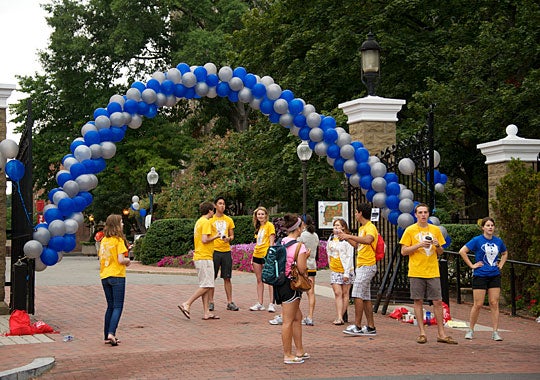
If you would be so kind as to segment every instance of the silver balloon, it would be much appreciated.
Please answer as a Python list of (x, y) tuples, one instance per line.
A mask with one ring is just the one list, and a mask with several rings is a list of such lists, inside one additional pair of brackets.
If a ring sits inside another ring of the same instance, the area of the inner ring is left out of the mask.
[(322, 141), (321, 141), (316, 144), (314, 149), (315, 153), (319, 156), (325, 156), (327, 151), (328, 145), (326, 142)]
[(343, 166), (344, 173), (351, 174), (351, 175), (357, 173), (357, 166), (358, 166), (357, 162), (353, 159), (349, 159), (347, 160), (346, 160)]
[(39, 241), (35, 240), (28, 240), (24, 245), (23, 250), (25, 254), (26, 257), (34, 259), (39, 257), (41, 254), (43, 250), (43, 246)]
[[(167, 100), (165, 105), (168, 107), (174, 107), (177, 103), (178, 102), (176, 97), (172, 94), (168, 96), (167, 95)], [(199, 95), (202, 96), (206, 96), (206, 93), (207, 95), (208, 91), (206, 91), (205, 95)], [(206, 85), (207, 90), (208, 89), (208, 86), (204, 83), (200, 83)], [(128, 124), (131, 120), (131, 114), (130, 116), (130, 121), (125, 124)], [(197, 86), (196, 88), (196, 93), (197, 91)]]
[(77, 213), (72, 213), (69, 217), (69, 219), (73, 219), (74, 220), (81, 226), (84, 221), (84, 217), (82, 213), (83, 212), (75, 212)]
[(401, 199), (399, 203), (399, 210), (403, 213), (407, 214), (413, 211), (414, 208), (414, 204), (413, 200), (406, 198), (402, 199)]
[(213, 74), (217, 74), (217, 68), (215, 64), (211, 62), (207, 62), (203, 67), (207, 70), (207, 73), (208, 75)]
[(274, 81), (272, 77), (268, 76), (264, 76), (260, 79), (260, 83), (264, 84), (267, 87), (272, 84), (274, 84)]
[(435, 186), (435, 191), (439, 193), (444, 193), (445, 187), (445, 185), (441, 183), (436, 183)]
[(371, 187), (377, 192), (385, 192), (387, 183), (385, 179), (382, 177), (376, 177), (372, 179)]
[(35, 261), (34, 265), (35, 271), (39, 272), (43, 271), (47, 268), (46, 264), (45, 264), (41, 261), (40, 257), (39, 257), (35, 259)]
[(48, 228), (50, 233), (51, 233), (51, 237), (56, 236), (61, 236), (65, 235), (66, 231), (64, 221), (60, 220), (54, 220), (49, 224)]
[(276, 113), (280, 114), (284, 114), (288, 112), (288, 102), (284, 99), (277, 99), (274, 103), (273, 108)]
[(376, 162), (372, 165), (371, 166), (371, 176), (375, 178), (378, 177), (384, 177), (385, 174), (386, 176), (387, 170), (386, 165), (380, 162)]
[(158, 80), (160, 84), (161, 83), (165, 80), (165, 74), (163, 72), (157, 71), (152, 74), (152, 78)]
[(115, 144), (111, 142), (106, 141), (101, 143), (102, 153), (103, 158), (105, 159), (109, 159), (113, 157), (116, 153), (116, 146)]
[(48, 229), (49, 228), (42, 227), (38, 227), (33, 233), (33, 239), (37, 240), (38, 241), (44, 246), (48, 245), (51, 235)]
[(243, 103), (249, 103), (253, 100), (253, 96), (250, 88), (245, 87), (241, 89), (238, 94), (239, 101)]
[(103, 115), (99, 115), (95, 120), (95, 125), (98, 130), (101, 129), (106, 129), (110, 127), (110, 120), (107, 116)]
[(229, 82), (229, 87), (230, 87), (232, 91), (240, 91), (244, 86), (243, 80), (237, 77), (233, 77)]
[(409, 189), (402, 189), (399, 195), (399, 199), (401, 200), (406, 199), (414, 200), (414, 193)]
[(62, 187), (64, 192), (71, 198), (75, 197), (80, 191), (79, 186), (74, 180), (69, 180), (64, 183), (63, 187)]
[(125, 102), (125, 100), (123, 96), (118, 94), (114, 94), (116, 95), (111, 96), (109, 100), (109, 103), (114, 103), (112, 102), (118, 103), (123, 106)]
[(403, 213), (399, 215), (398, 220), (398, 225), (403, 228), (406, 228), (414, 223), (414, 219), (412, 215), (408, 213)]
[(218, 74), (219, 79), (224, 82), (228, 82), (232, 79), (233, 75), (233, 71), (231, 67), (227, 66), (224, 66), (220, 68)]
[(83, 137), (85, 136), (87, 132), (92, 131), (96, 131), (98, 130), (96, 126), (94, 124), (86, 123), (81, 129), (81, 134)]
[(378, 192), (374, 195), (373, 200), (373, 205), (376, 207), (381, 208), (385, 206), (386, 202), (386, 193), (382, 192)]
[(140, 206), (141, 205), (137, 202), (133, 202), (131, 206), (133, 209), (134, 210), (139, 210)]
[(390, 213), (393, 210), (389, 209), (391, 208), (385, 207), (381, 210), (381, 215), (383, 218), (388, 219), (388, 217)]
[(209, 86), (204, 82), (198, 82), (195, 86), (195, 93), (200, 96), (203, 97), (204, 97), (208, 94), (209, 88)]
[(349, 178), (349, 182), (351, 186), (359, 188), (357, 187), (361, 186), (359, 184), (360, 179), (360, 175), (357, 173), (353, 173)]
[(440, 221), (439, 218), (438, 218), (434, 216), (430, 216), (428, 219), (431, 223), (432, 224), (438, 226), (440, 225)]
[(375, 163), (379, 163), (380, 161), (380, 159), (376, 156), (370, 156), (368, 160), (368, 164), (371, 166), (373, 166)]
[(318, 128), (314, 128), (310, 130), (309, 135), (310, 140), (314, 142), (320, 142), (323, 140), (324, 136), (324, 132), (322, 129)]
[[(440, 155), (438, 151), (435, 150), (433, 151), (434, 155), (434, 168), (436, 168), (439, 166), (440, 162)], [(426, 167), (429, 167), (429, 151), (427, 151), (426, 154), (427, 160), (426, 158), (425, 163)]]
[(302, 114), (306, 117), (310, 114), (314, 112), (316, 112), (316, 110), (314, 106), (310, 104), (306, 104), (303, 109)]
[(83, 174), (83, 175), (78, 176), (75, 180), (79, 187), (80, 191), (88, 191), (92, 189), (93, 187), (93, 182), (91, 177), (87, 174)]
[(255, 110), (260, 110), (260, 104), (262, 100), (262, 98), (253, 98), (249, 103), (251, 108)]
[(89, 147), (85, 145), (80, 145), (75, 148), (74, 153), (75, 158), (80, 162), (91, 158), (92, 154), (92, 153)]
[(141, 100), (141, 95), (140, 91), (136, 88), (130, 88), (126, 91), (126, 95), (127, 99), (131, 99), (137, 101), (137, 102)]
[(51, 203), (46, 205), (45, 206), (43, 210), (44, 215), (45, 214), (47, 210), (51, 209), (52, 208), (58, 208), (56, 204)]
[(70, 167), (74, 164), (79, 162), (76, 158), (72, 157), (68, 157), (64, 160), (63, 165), (63, 167), (67, 170), (69, 171)]
[(3, 156), (7, 159), (13, 159), (17, 156), (19, 148), (17, 143), (14, 141), (10, 139), (5, 139), (0, 142), (0, 151)]
[[(289, 128), (290, 129), (290, 133), (295, 136), (298, 136), (300, 130), (301, 129), (293, 125), (292, 124), (292, 115), (291, 118), (291, 124)], [(282, 115), (282, 117), (280, 119), (280, 124), (282, 118), (284, 119), (288, 116), (286, 115)], [(286, 126), (287, 128), (287, 125), (283, 125)]]
[(157, 94), (156, 93), (153, 89), (147, 88), (142, 92), (141, 96), (143, 101), (148, 104), (152, 104), (156, 102), (157, 98)]
[(133, 115), (132, 114), (132, 119), (130, 123), (127, 125), (132, 129), (138, 129), (142, 124), (142, 118), (137, 114)]
[(404, 158), (400, 160), (398, 164), (398, 168), (402, 174), (406, 175), (410, 175), (414, 173), (415, 169), (415, 165), (413, 161), (409, 158)]
[(335, 161), (336, 160), (332, 158), (327, 156), (326, 159), (327, 163), (331, 166), (333, 167)]
[(135, 203), (140, 201), (140, 198), (136, 195), (132, 196), (132, 200), (131, 198), (132, 203)]
[[(352, 138), (348, 133), (344, 132), (345, 133), (338, 133), (338, 138), (336, 143), (341, 147), (346, 146), (351, 144), (352, 140)], [(338, 129), (337, 127), (336, 130)]]
[(354, 159), (355, 155), (355, 150), (353, 146), (351, 145), (342, 145), (340, 149), (340, 156), (345, 159), (348, 160)]
[(101, 144), (93, 144), (89, 147), (91, 151), (91, 158), (95, 159), (103, 157), (102, 156)]
[[(209, 98), (216, 98), (217, 96), (217, 94), (216, 87), (209, 87), (208, 93), (207, 93), (206, 97)], [(261, 98), (260, 100), (262, 100)]]
[(69, 219), (69, 218), (64, 221), (64, 222), (66, 233), (67, 234), (73, 234), (77, 233), (78, 229), (79, 229), (79, 225), (77, 221), (73, 219)]
[(194, 73), (190, 72), (187, 72), (182, 75), (182, 83), (185, 87), (190, 88), (194, 87), (196, 85), (197, 81), (197, 79)]
[(448, 233), (446, 228), (442, 225), (440, 225), (438, 226), (441, 231), (442, 234), (445, 239), (448, 237)]
[(293, 121), (294, 119), (292, 115), (288, 113), (287, 113), (280, 116), (279, 121), (280, 125), (287, 127), (293, 125)]
[(181, 82), (181, 72), (176, 68), (171, 68), (167, 71), (166, 76), (166, 78), (176, 84), (177, 84)]
[(64, 191), (59, 190), (61, 191), (56, 191), (53, 196), (53, 203), (57, 205), (59, 204), (60, 200), (64, 199), (65, 198), (69, 198), (69, 195)]
[[(164, 94), (158, 91), (156, 101), (155, 103), (158, 107), (159, 108), (163, 107), (167, 102), (167, 96)], [(111, 121), (112, 123), (112, 120)]]
[(267, 86), (267, 91), (266, 96), (271, 100), (277, 100), (281, 95), (282, 91), (281, 87), (277, 84), (274, 83)]
[(306, 121), (307, 125), (311, 128), (318, 128), (321, 122), (321, 118), (319, 114), (315, 112), (311, 112), (306, 118)]
[(114, 113), (110, 115), (110, 121), (112, 126), (119, 127), (123, 126), (125, 124), (124, 117), (124, 113), (122, 112), (114, 112)]

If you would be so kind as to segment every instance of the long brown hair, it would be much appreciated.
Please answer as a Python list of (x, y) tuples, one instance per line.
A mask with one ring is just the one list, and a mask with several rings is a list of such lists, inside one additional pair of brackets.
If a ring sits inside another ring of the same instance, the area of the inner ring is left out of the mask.
[(257, 218), (257, 212), (260, 210), (264, 211), (266, 215), (266, 222), (270, 221), (269, 220), (269, 217), (268, 212), (266, 208), (262, 206), (260, 206), (256, 208), (253, 213), (253, 224), (256, 232), (258, 232), (261, 226), (261, 224), (259, 220)]
[(103, 231), (106, 237), (113, 237), (115, 236), (125, 240), (122, 225), (122, 216), (117, 214), (112, 214), (107, 217)]

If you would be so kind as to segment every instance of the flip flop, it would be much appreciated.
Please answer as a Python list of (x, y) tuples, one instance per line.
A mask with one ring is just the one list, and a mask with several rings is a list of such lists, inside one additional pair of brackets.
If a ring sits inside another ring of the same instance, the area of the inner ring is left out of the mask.
[(424, 344), (427, 343), (427, 337), (424, 335), (419, 335), (416, 340), (416, 342), (420, 344)]
[(206, 317), (201, 318), (204, 320), (216, 320), (220, 319), (220, 317), (215, 315), (211, 315), (211, 316), (204, 318)]
[(447, 336), (443, 338), (437, 338), (437, 342), (441, 343), (452, 344), (458, 344), (458, 342), (454, 340), (453, 339), (452, 337), (448, 336)]
[(334, 323), (332, 324), (337, 325), (344, 325), (344, 321), (340, 320), (336, 320), (332, 322)]
[(190, 318), (190, 314), (189, 310), (182, 305), (178, 305), (178, 307), (189, 321)]
[(286, 359), (284, 360), (284, 364), (300, 364), (304, 363), (304, 359), (303, 359), (299, 357), (296, 357), (292, 359)]
[(310, 359), (310, 355), (307, 353), (302, 354), (304, 355), (297, 355), (297, 358), (304, 359), (302, 360)]

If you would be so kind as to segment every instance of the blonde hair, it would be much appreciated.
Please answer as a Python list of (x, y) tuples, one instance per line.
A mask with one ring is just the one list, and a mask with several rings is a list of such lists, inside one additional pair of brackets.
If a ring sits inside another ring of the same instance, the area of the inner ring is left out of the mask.
[(111, 237), (115, 236), (120, 238), (125, 239), (122, 227), (122, 216), (117, 214), (112, 214), (107, 217), (103, 231), (106, 237)]
[(258, 211), (262, 211), (266, 214), (265, 223), (268, 222), (269, 218), (268, 212), (266, 208), (262, 206), (260, 206), (256, 208), (253, 213), (253, 224), (256, 232), (257, 231), (258, 231), (261, 225), (261, 223), (257, 218), (257, 213)]

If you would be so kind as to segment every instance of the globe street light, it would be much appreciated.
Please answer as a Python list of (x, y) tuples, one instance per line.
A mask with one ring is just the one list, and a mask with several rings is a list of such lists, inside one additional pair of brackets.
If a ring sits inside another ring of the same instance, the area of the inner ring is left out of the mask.
[(373, 33), (369, 32), (367, 36), (367, 40), (362, 43), (361, 48), (362, 67), (361, 76), (362, 83), (367, 86), (368, 95), (373, 96), (375, 95), (375, 85), (377, 80), (380, 76), (380, 52), (381, 48), (377, 42)]
[(150, 198), (149, 196), (150, 206), (149, 213), (146, 217), (145, 224), (146, 228), (150, 227), (153, 210), (153, 186), (156, 185), (159, 179), (159, 174), (156, 172), (155, 167), (152, 167), (150, 171), (147, 174), (147, 181), (150, 186)]
[(313, 152), (309, 146), (307, 141), (302, 141), (297, 147), (297, 154), (302, 163), (303, 185), (303, 215), (306, 215), (307, 203), (307, 180), (306, 176), (307, 162), (311, 157)]

